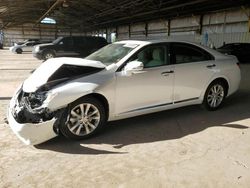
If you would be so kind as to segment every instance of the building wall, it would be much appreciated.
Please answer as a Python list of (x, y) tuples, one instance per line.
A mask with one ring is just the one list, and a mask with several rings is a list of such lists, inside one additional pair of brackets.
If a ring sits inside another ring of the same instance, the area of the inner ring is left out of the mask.
[(200, 15), (174, 19), (170, 20), (168, 18), (155, 20), (147, 22), (133, 23), (110, 28), (106, 28), (96, 31), (87, 32), (87, 33), (67, 28), (59, 28), (55, 25), (49, 25), (41, 24), (40, 27), (33, 27), (33, 25), (25, 25), (21, 27), (11, 28), (4, 30), (3, 40), (5, 46), (10, 46), (15, 42), (24, 40), (30, 38), (38, 38), (47, 41), (51, 41), (60, 36), (71, 36), (69, 35), (78, 36), (89, 35), (106, 37), (109, 42), (113, 42), (115, 33), (116, 33), (116, 40), (139, 39), (139, 40), (162, 39), (174, 39), (191, 41), (203, 44), (202, 45), (220, 47), (223, 43), (238, 42), (250, 42), (250, 33), (249, 31), (250, 23), (249, 19), (250, 15), (250, 9), (237, 8), (232, 10), (216, 12), (203, 15), (203, 21)]
[(59, 28), (55, 25), (42, 24), (39, 26), (34, 27), (34, 26), (30, 24), (27, 24), (22, 26), (9, 28), (3, 30), (3, 40), (4, 46), (11, 46), (16, 42), (22, 41), (29, 38), (40, 39), (43, 41), (52, 41), (61, 36), (81, 36), (86, 34), (84, 32), (80, 32), (76, 30), (73, 30), (69, 28), (63, 28), (59, 27)]
[[(142, 39), (146, 40), (155, 39), (174, 39), (191, 41), (203, 44), (202, 45), (220, 47), (223, 43), (240, 42), (250, 42), (249, 21), (250, 13), (250, 9), (244, 9), (240, 8), (226, 11), (222, 11), (214, 13), (203, 15), (203, 20), (201, 20), (201, 16), (192, 16), (183, 18), (179, 18), (173, 19), (169, 22), (167, 18), (166, 19), (156, 20), (145, 23), (136, 23), (128, 25), (120, 26), (117, 29), (117, 40), (134, 39)], [(167, 29), (170, 28), (170, 31)]]

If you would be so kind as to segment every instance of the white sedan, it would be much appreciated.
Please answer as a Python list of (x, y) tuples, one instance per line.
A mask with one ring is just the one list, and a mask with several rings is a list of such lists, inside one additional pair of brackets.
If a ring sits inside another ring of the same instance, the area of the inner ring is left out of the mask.
[(21, 54), (23, 53), (21, 52), (32, 52), (34, 46), (42, 43), (35, 41), (28, 41), (26, 42), (25, 43), (20, 45), (18, 44), (15, 45), (9, 48), (10, 51), (14, 53)]
[(188, 42), (168, 41), (121, 41), (109, 45), (92, 54), (84, 59), (76, 58), (57, 58), (48, 60), (41, 65), (17, 90), (10, 103), (8, 111), (8, 119), (10, 126), (15, 133), (24, 143), (35, 145), (46, 141), (62, 133), (66, 137), (73, 139), (82, 139), (93, 135), (102, 129), (106, 122), (185, 106), (197, 104), (202, 104), (207, 110), (215, 110), (221, 107), (226, 97), (236, 92), (239, 87), (241, 76), (237, 58), (233, 56), (227, 56), (208, 48)]

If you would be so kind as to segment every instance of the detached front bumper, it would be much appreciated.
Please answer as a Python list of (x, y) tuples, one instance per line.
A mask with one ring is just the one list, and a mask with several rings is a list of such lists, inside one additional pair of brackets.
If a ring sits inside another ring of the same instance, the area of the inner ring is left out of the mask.
[(29, 123), (21, 124), (17, 122), (12, 114), (12, 109), (14, 108), (15, 104), (15, 98), (14, 96), (11, 100), (8, 110), (7, 115), (8, 121), (11, 128), (18, 138), (27, 145), (36, 145), (42, 143), (51, 139), (57, 136), (53, 128), (54, 123), (55, 125), (56, 119), (54, 118), (52, 119), (44, 122), (38, 123)]

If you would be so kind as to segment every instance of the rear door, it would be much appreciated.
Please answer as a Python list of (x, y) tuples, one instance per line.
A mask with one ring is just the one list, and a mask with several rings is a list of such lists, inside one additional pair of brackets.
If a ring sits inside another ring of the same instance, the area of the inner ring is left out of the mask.
[(199, 98), (204, 88), (212, 77), (216, 68), (216, 63), (213, 56), (204, 50), (194, 45), (189, 44), (185, 43), (171, 43), (170, 46), (171, 56), (171, 60), (174, 65), (174, 71), (175, 75), (174, 84), (174, 103), (190, 101), (195, 100)]

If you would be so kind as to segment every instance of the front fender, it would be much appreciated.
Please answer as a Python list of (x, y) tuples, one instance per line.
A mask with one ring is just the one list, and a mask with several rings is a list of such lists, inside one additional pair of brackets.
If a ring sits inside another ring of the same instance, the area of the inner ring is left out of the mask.
[(109, 71), (104, 71), (85, 77), (80, 78), (67, 83), (64, 83), (49, 91), (49, 95), (46, 100), (47, 100), (46, 104), (43, 106), (45, 106), (51, 111), (55, 111), (62, 108), (66, 107), (71, 103), (75, 101), (80, 98), (93, 93), (98, 94), (99, 94), (105, 97), (108, 103), (111, 107), (110, 109), (109, 107), (110, 113), (113, 113), (114, 108), (113, 110), (115, 95), (115, 84), (116, 82), (115, 75), (112, 70), (107, 70)]
[(87, 83), (75, 82), (71, 82), (73, 83), (69, 83), (55, 89), (51, 91), (51, 95), (55, 94), (55, 96), (52, 100), (48, 102), (47, 107), (50, 111), (54, 111), (61, 108), (66, 107), (66, 106), (79, 98), (94, 92), (99, 85), (94, 83)]

